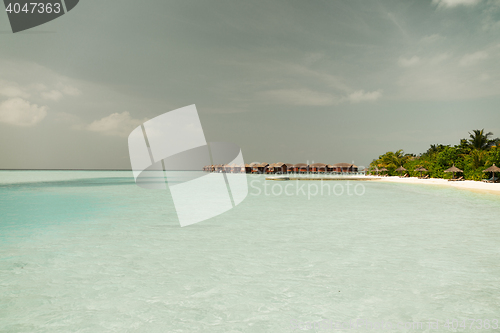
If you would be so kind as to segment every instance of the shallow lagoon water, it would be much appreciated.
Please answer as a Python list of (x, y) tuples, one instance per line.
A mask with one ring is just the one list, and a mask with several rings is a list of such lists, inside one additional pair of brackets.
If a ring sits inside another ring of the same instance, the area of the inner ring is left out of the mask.
[[(308, 195), (296, 191), (291, 195), (264, 195), (264, 177), (249, 178), (249, 194), (245, 201), (225, 214), (188, 227), (180, 228), (168, 190), (146, 190), (135, 186), (130, 172), (22, 171), (0, 171), (0, 332), (284, 332), (297, 331), (297, 323), (331, 320), (338, 323), (359, 319), (396, 323), (440, 321), (440, 326), (446, 319), (500, 319), (500, 196), (434, 186), (364, 182), (364, 195)], [(437, 331), (425, 325), (419, 332), (450, 331), (441, 325)], [(385, 332), (399, 332), (407, 330), (385, 328)], [(293, 189), (303, 183), (290, 182)], [(309, 331), (335, 331), (317, 328)], [(363, 327), (350, 330), (371, 331)]]

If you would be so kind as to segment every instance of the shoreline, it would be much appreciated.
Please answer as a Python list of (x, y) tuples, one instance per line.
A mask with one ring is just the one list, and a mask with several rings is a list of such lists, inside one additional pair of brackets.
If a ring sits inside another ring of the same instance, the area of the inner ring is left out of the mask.
[(395, 183), (418, 184), (423, 184), (438, 185), (456, 188), (457, 189), (472, 191), (478, 193), (482, 193), (500, 195), (500, 183), (486, 183), (479, 181), (468, 180), (460, 181), (449, 181), (446, 179), (434, 178), (424, 179), (420, 179), (415, 177), (401, 178), (398, 176), (383, 177), (365, 176), (375, 178), (374, 181), (388, 182)]
[(288, 176), (274, 176), (270, 177), (266, 177), (265, 180), (276, 181), (292, 181), (290, 180), (304, 181), (375, 181), (391, 183), (418, 184), (452, 187), (461, 190), (465, 190), (478, 193), (500, 195), (500, 183), (486, 183), (479, 181), (466, 180), (462, 181), (448, 181), (448, 179), (434, 178), (424, 179), (420, 179), (416, 177), (407, 177), (391, 176), (387, 177), (373, 176), (361, 176), (351, 177), (347, 176), (339, 177), (302, 177), (298, 176), (292, 177)]

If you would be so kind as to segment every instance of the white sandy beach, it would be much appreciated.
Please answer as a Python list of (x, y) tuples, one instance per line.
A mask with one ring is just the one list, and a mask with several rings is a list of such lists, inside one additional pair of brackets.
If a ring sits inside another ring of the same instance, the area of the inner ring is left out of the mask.
[(385, 177), (368, 176), (366, 177), (377, 178), (376, 181), (391, 182), (403, 183), (412, 184), (428, 184), (446, 186), (453, 187), (459, 189), (469, 190), (479, 192), (496, 194), (500, 195), (500, 183), (486, 183), (484, 182), (467, 180), (463, 181), (449, 181), (446, 179), (439, 179), (435, 178), (425, 179), (420, 179), (415, 177), (403, 178), (397, 176)]
[(298, 176), (292, 176), (288, 177), (284, 176), (266, 177), (267, 180), (272, 180), (276, 181), (283, 180), (300, 180), (304, 181), (311, 180), (351, 180), (366, 180), (397, 183), (416, 184), (426, 184), (451, 187), (459, 189), (468, 190), (477, 192), (495, 194), (500, 195), (500, 183), (487, 183), (480, 181), (473, 181), (469, 180), (459, 181), (450, 181), (446, 179), (434, 178), (424, 179), (420, 179), (416, 177), (409, 177), (389, 176), (387, 177), (363, 175), (359, 176), (334, 176), (328, 175), (324, 176), (314, 175), (302, 175)]

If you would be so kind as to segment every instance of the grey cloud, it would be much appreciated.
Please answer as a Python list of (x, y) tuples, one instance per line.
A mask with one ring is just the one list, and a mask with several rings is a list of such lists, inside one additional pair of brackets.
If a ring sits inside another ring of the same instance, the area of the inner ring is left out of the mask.
[[(131, 0), (87, 0), (68, 15), (32, 30), (55, 32), (31, 34), (3, 34), (0, 52), (0, 104), (15, 97), (47, 110), (46, 116), (34, 126), (22, 128), (0, 122), (0, 141), (1, 167), (29, 167), (48, 166), (42, 158), (24, 158), (50, 146), (52, 167), (129, 167), (126, 134), (134, 124), (186, 105), (196, 103), (208, 141), (232, 141), (240, 146), (247, 160), (300, 162), (308, 159), (328, 162), (353, 161), (366, 165), (378, 154), (392, 148), (418, 152), (426, 149), (432, 138), (439, 138), (444, 143), (453, 143), (458, 134), (478, 127), (500, 134), (498, 107), (500, 100), (500, 57), (498, 49), (499, 1), (461, 1), (460, 5), (450, 5), (450, 1), (415, 1), (405, 0), (308, 2), (304, 1), (207, 1), (153, 0), (142, 6)], [(392, 133), (394, 128), (404, 128), (415, 135), (406, 135), (397, 140), (382, 136), (381, 132)], [(282, 140), (292, 133), (301, 133), (302, 137), (291, 145)], [(0, 20), (0, 30), (10, 30), (5, 20)], [(451, 126), (457, 131), (438, 135)]]

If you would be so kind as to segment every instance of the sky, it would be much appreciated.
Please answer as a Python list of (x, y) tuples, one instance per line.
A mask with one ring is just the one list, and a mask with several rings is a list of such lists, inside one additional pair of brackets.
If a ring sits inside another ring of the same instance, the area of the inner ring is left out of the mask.
[(6, 12), (0, 12), (0, 169), (130, 169), (127, 138), (131, 131), (145, 121), (172, 110), (192, 104), (196, 105), (207, 140), (233, 142), (241, 147), (245, 162), (326, 163), (350, 162), (364, 167), (386, 151), (402, 149), (408, 153), (424, 153), (431, 144), (456, 144), (472, 130), (484, 128), (500, 137), (500, 0), (352, 0), (344, 1), (304, 0), (205, 0), (152, 0), (145, 2), (125, 0), (81, 0), (77, 7), (62, 17), (30, 30), (12, 34)]

